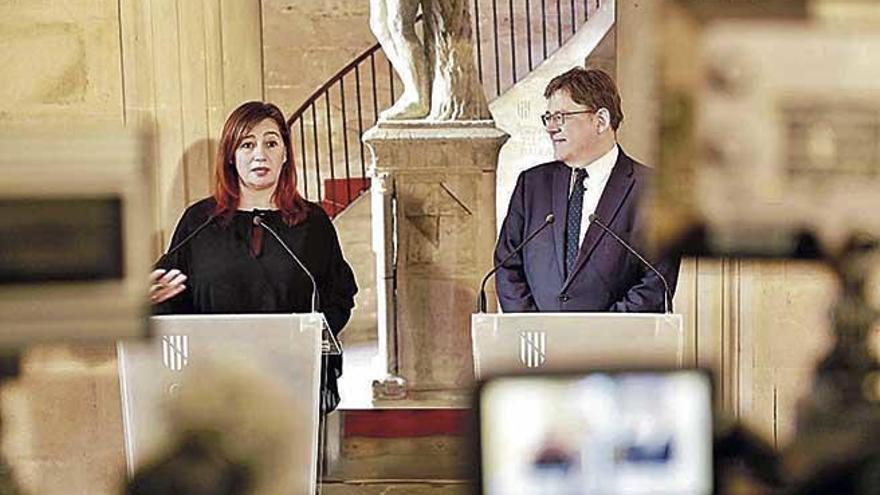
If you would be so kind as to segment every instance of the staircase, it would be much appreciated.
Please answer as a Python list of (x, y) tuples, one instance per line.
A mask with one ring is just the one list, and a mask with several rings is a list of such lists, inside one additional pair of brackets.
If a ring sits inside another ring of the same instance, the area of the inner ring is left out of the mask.
[[(343, 251), (354, 269), (361, 288), (351, 322), (341, 336), (346, 349), (345, 369), (340, 384), (343, 401), (338, 411), (328, 416), (323, 483), (323, 494), (363, 493), (455, 495), (474, 492), (473, 424), (468, 395), (446, 396), (440, 394), (381, 404), (372, 402), (370, 381), (384, 375), (384, 363), (376, 362), (375, 270), (370, 235), (370, 201), (362, 194), (369, 189), (368, 153), (359, 137), (375, 123), (379, 112), (395, 100), (401, 85), (377, 43), (345, 66), (299, 107), (288, 120), (295, 150), (300, 191), (309, 200), (319, 202), (337, 226)], [(539, 96), (549, 78), (585, 61), (613, 31), (615, 0), (474, 0), (471, 6), (479, 74), (497, 125), (512, 135), (498, 162), (498, 204), (505, 203), (519, 170), (547, 158), (539, 116), (543, 109)]]
[(403, 493), (409, 493), (418, 488), (443, 489), (442, 493), (471, 493), (474, 463), (469, 433), (473, 423), (470, 410), (458, 409), (398, 408), (378, 409), (348, 410), (337, 416), (339, 430), (334, 432), (341, 445), (338, 456), (330, 462), (323, 478), (325, 492), (331, 484), (341, 493), (363, 493), (365, 487), (387, 487), (398, 485)]
[[(288, 119), (292, 137), (300, 191), (306, 199), (322, 204), (331, 216), (335, 216), (366, 190), (367, 172), (369, 154), (361, 140), (362, 134), (376, 123), (379, 112), (395, 101), (402, 86), (378, 43), (356, 57), (327, 81), (295, 110)], [(546, 61), (589, 23), (595, 13), (607, 7), (608, 0), (471, 0), (472, 31), (476, 40), (475, 60), (482, 85), (489, 100), (496, 100)]]
[(356, 178), (338, 179), (325, 179), (323, 190), (324, 194), (321, 203), (322, 208), (332, 219), (344, 210), (356, 199), (364, 192), (368, 190), (370, 186), (369, 178), (363, 177), (354, 177)]

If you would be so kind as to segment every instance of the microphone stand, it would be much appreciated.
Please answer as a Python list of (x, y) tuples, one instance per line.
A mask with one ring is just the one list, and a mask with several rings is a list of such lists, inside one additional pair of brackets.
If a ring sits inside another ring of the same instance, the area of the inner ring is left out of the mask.
[(554, 224), (555, 216), (551, 213), (546, 216), (542, 225), (534, 231), (508, 254), (502, 261), (494, 266), (484, 277), (481, 282), (477, 302), (477, 313), (485, 313), (487, 304), (485, 290), (485, 286), (489, 278), (508, 261), (521, 251), (525, 246), (528, 243), (549, 225)]
[[(296, 255), (276, 232), (264, 222), (260, 216), (254, 216), (253, 220), (253, 224), (262, 228), (271, 234), (307, 276), (312, 284), (311, 313), (318, 313), (320, 309), (319, 300), (319, 295), (316, 282), (313, 275)], [(342, 346), (338, 339), (329, 328), (325, 317), (324, 320), (324, 331), (322, 337), (322, 352), (326, 355), (342, 355)]]
[(209, 226), (217, 218), (215, 215), (211, 215), (201, 224), (176, 245), (172, 247), (159, 257), (159, 259), (154, 263), (154, 267), (160, 265), (163, 261), (186, 245), (193, 239), (203, 230)]
[(593, 214), (589, 217), (590, 222), (595, 224), (611, 236), (628, 251), (643, 263), (647, 267), (657, 275), (663, 284), (664, 288), (664, 313), (669, 314), (672, 305), (671, 294), (666, 278), (646, 259), (639, 253), (628, 243), (602, 222), (597, 215)]

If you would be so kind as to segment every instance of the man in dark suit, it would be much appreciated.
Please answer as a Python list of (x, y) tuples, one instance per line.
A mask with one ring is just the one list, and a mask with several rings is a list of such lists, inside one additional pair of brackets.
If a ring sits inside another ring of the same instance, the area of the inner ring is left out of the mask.
[[(555, 222), (539, 234), (496, 273), (496, 289), (502, 309), (507, 312), (549, 311), (553, 312), (576, 311), (657, 312), (665, 309), (665, 288), (660, 278), (588, 217), (593, 213), (613, 231), (641, 252), (644, 238), (644, 226), (638, 210), (652, 171), (627, 156), (616, 143), (616, 132), (623, 118), (615, 82), (602, 70), (575, 68), (551, 80), (544, 92), (548, 108), (542, 119), (553, 145), (555, 161), (536, 166), (521, 173), (516, 184), (495, 252), (496, 264), (504, 259), (531, 233), (540, 228), (548, 214), (554, 214)], [(651, 261), (667, 280), (671, 297), (676, 285), (680, 261), (677, 255)]]

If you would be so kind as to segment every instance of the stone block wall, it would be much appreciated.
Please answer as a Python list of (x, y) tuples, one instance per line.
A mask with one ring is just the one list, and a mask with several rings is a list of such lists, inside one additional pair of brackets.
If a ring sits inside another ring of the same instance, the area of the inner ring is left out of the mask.
[(376, 42), (369, 28), (369, 2), (357, 0), (301, 1), (287, 0), (262, 0), (264, 80), (266, 98), (280, 106), (286, 115), (293, 111), (328, 79), (353, 59)]
[(21, 376), (5, 383), (0, 390), (0, 406), (3, 430), (2, 445), (4, 455), (13, 467), (15, 476), (21, 488), (30, 494), (56, 494), (85, 495), (119, 493), (124, 479), (125, 462), (120, 397), (115, 346), (111, 344), (38, 346), (23, 354)]

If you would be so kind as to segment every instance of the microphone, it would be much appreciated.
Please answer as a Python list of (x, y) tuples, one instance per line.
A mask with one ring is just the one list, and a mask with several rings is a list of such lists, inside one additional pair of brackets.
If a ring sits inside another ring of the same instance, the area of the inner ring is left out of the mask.
[(590, 222), (595, 224), (611, 236), (626, 249), (659, 277), (664, 286), (664, 313), (670, 313), (671, 301), (671, 293), (666, 279), (658, 269), (638, 252), (628, 243), (602, 222), (596, 214), (591, 214), (589, 217)]
[(154, 263), (154, 267), (160, 265), (168, 257), (175, 253), (187, 244), (199, 234), (203, 230), (211, 224), (218, 217), (215, 215), (210, 215), (206, 220), (177, 244), (160, 256), (160, 258)]
[(499, 263), (494, 266), (485, 276), (482, 280), (477, 302), (477, 313), (485, 313), (487, 304), (485, 290), (485, 286), (489, 278), (508, 261), (515, 255), (519, 253), (529, 242), (548, 226), (554, 223), (556, 217), (551, 213), (546, 215), (543, 223), (520, 243), (512, 252)]
[(293, 259), (300, 268), (308, 277), (312, 285), (311, 312), (314, 313), (318, 312), (319, 308), (319, 296), (315, 279), (312, 274), (276, 232), (264, 222), (262, 218), (258, 215), (253, 217), (253, 224), (262, 228), (269, 232), (278, 242), (282, 247)]
[[(272, 228), (267, 225), (259, 215), (253, 217), (253, 224), (262, 228), (269, 232), (292, 258), (299, 267), (308, 277), (312, 285), (311, 312), (316, 314), (319, 310), (319, 295), (315, 279), (312, 274), (277, 233)], [(342, 345), (329, 327), (324, 317), (324, 328), (322, 338), (323, 341), (326, 334), (326, 342), (322, 342), (322, 353), (324, 356), (331, 355), (342, 355)], [(326, 364), (323, 369), (326, 373)], [(327, 350), (323, 350), (326, 346)]]

